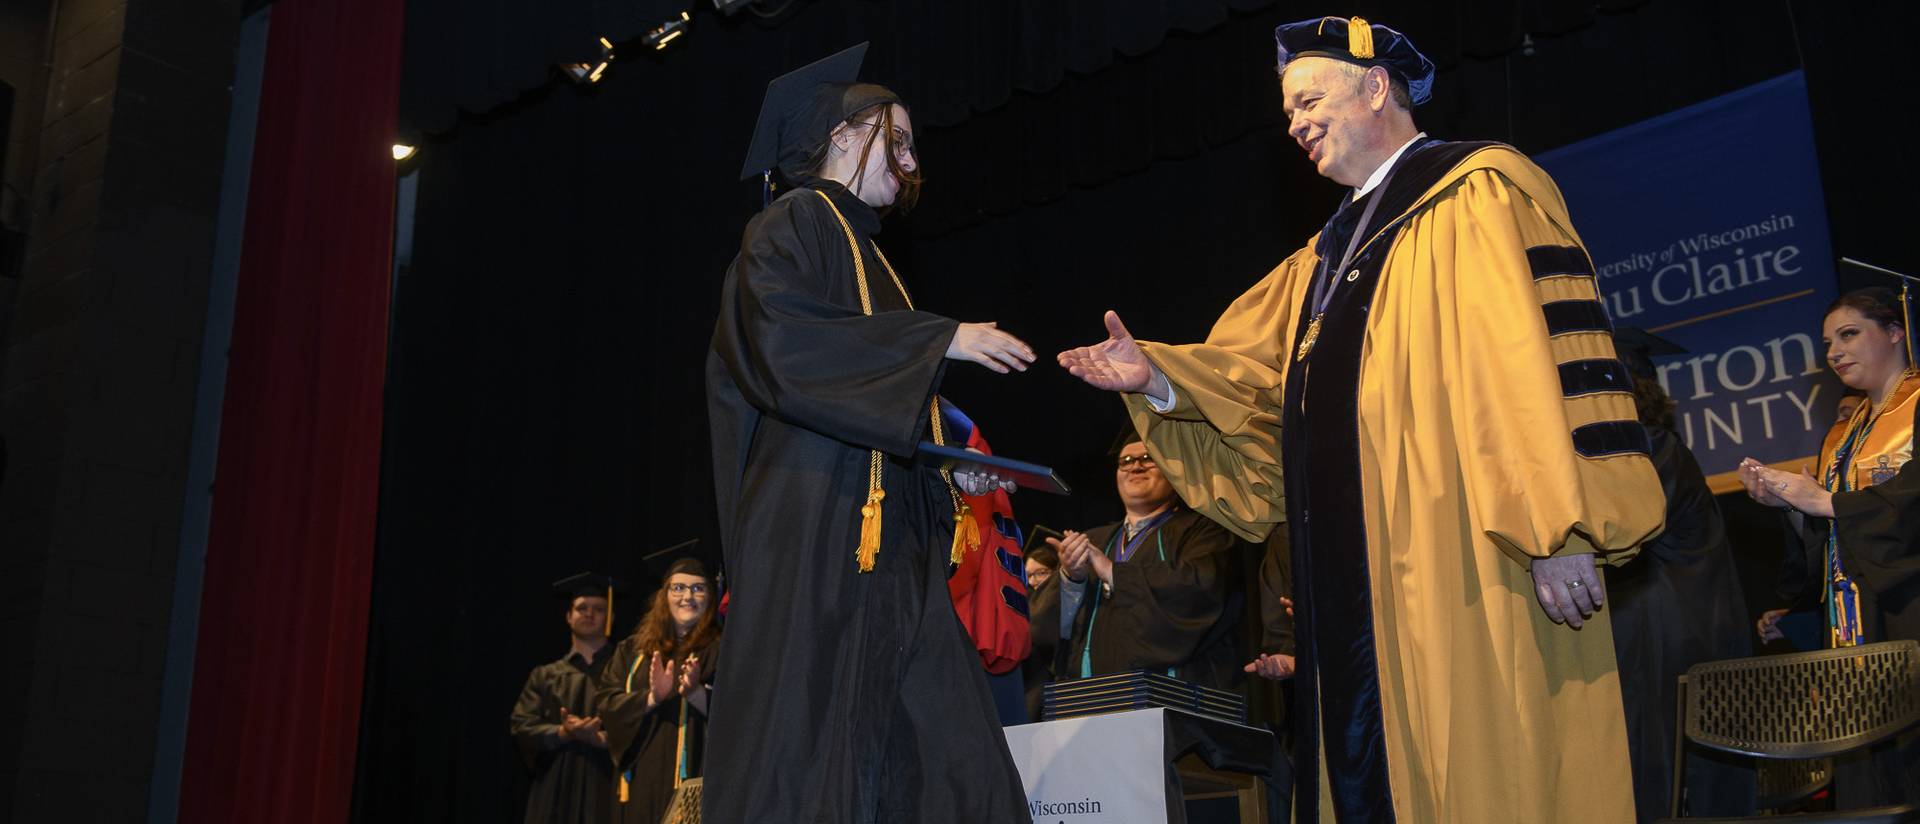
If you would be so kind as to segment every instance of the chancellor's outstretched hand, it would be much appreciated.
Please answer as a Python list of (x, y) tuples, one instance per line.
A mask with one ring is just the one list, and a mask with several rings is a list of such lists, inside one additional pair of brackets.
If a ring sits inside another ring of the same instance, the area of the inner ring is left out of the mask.
[(1163, 400), (1168, 398), (1170, 392), (1165, 377), (1154, 367), (1116, 313), (1108, 310), (1103, 317), (1109, 338), (1096, 345), (1079, 347), (1059, 353), (1056, 360), (1070, 373), (1097, 388), (1110, 391), (1144, 393)]

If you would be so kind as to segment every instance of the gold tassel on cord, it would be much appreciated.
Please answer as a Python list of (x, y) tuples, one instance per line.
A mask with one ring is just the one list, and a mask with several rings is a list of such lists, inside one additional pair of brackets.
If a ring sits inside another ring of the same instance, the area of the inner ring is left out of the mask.
[(959, 502), (954, 515), (955, 521), (955, 535), (951, 549), (950, 560), (955, 565), (962, 563), (967, 553), (982, 546), (982, 541), (978, 525), (972, 515), (971, 507), (964, 502)]
[(1370, 24), (1364, 19), (1358, 16), (1350, 18), (1348, 29), (1349, 51), (1353, 57), (1360, 59), (1372, 59), (1375, 55), (1375, 48)]
[(880, 545), (882, 528), (882, 502), (885, 497), (882, 480), (882, 453), (876, 450), (871, 452), (869, 472), (869, 494), (860, 511), (862, 516), (861, 535), (856, 551), (857, 572), (865, 573), (873, 571)]
[(861, 510), (862, 520), (860, 541), (856, 551), (857, 571), (864, 573), (873, 571), (880, 545), (882, 513), (882, 504), (885, 494), (882, 489), (873, 488)]

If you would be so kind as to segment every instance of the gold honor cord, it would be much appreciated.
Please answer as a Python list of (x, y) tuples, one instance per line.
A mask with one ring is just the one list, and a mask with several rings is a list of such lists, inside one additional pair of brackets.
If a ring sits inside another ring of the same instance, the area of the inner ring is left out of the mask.
[[(868, 496), (861, 508), (862, 522), (860, 539), (856, 549), (857, 570), (862, 573), (871, 572), (876, 561), (881, 539), (882, 505), (885, 495), (882, 485), (884, 458), (880, 450), (872, 450), (870, 455)], [(967, 551), (980, 545), (981, 541), (977, 525), (973, 522), (970, 509), (955, 486), (949, 469), (941, 469), (940, 473), (949, 491), (954, 508), (955, 535), (950, 554), (951, 563), (960, 563)], [(862, 314), (871, 317), (873, 311), (866, 271), (856, 237), (844, 216), (826, 193), (816, 189), (814, 193), (824, 201), (842, 227), (853, 260)], [(910, 310), (914, 308), (911, 298), (896, 272), (875, 243), (874, 251)], [(930, 405), (932, 435), (936, 445), (946, 445), (937, 396)]]
[[(622, 804), (628, 803), (630, 799), (630, 784), (633, 770), (630, 768), (621, 772), (618, 777), (617, 798), (618, 802)], [(636, 658), (631, 666), (625, 680), (625, 693), (632, 694), (632, 679), (642, 659), (641, 653), (636, 652)], [(651, 686), (649, 682), (647, 690), (651, 691)]]

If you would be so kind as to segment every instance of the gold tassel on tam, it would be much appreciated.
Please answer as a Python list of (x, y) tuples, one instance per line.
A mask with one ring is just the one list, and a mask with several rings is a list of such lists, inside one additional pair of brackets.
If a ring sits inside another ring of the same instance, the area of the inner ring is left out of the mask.
[(1358, 16), (1350, 18), (1348, 28), (1349, 51), (1353, 57), (1360, 59), (1371, 59), (1375, 57), (1375, 48), (1370, 24), (1364, 19)]

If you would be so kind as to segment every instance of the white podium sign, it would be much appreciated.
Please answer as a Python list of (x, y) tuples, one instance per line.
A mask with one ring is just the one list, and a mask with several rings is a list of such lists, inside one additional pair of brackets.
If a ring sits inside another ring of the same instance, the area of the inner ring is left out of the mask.
[(1148, 709), (1007, 727), (1004, 731), (1009, 749), (1020, 772), (1034, 824), (1157, 824), (1167, 819), (1167, 775), (1165, 709)]

